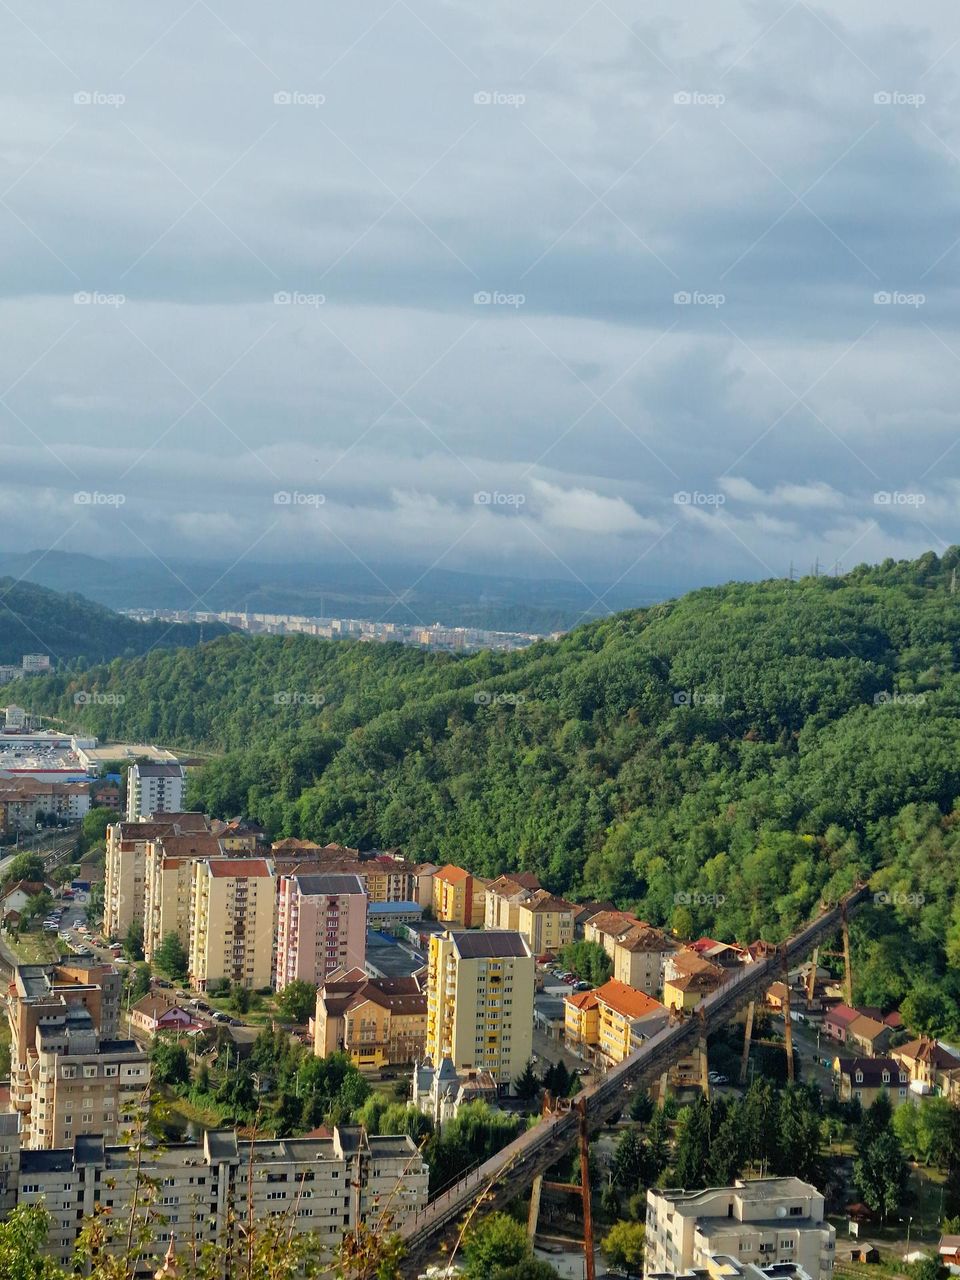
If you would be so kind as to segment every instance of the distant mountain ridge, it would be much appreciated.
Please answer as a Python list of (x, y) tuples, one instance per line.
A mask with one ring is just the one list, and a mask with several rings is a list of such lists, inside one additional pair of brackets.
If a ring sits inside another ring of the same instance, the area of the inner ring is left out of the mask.
[(229, 633), (231, 629), (221, 624), (198, 624), (138, 623), (74, 592), (63, 593), (10, 577), (0, 577), (0, 664), (19, 664), (24, 653), (42, 653), (48, 655), (55, 666), (111, 662), (117, 658), (132, 658), (156, 648), (167, 649), (191, 646)]
[(165, 566), (152, 559), (103, 559), (78, 553), (54, 552), (0, 553), (0, 575), (7, 574), (59, 591), (76, 591), (112, 609), (155, 608), (212, 611), (244, 611), (377, 620), (428, 625), (438, 621), (445, 625), (548, 634), (619, 609), (653, 602), (665, 593), (654, 589), (618, 588), (602, 599), (603, 587), (593, 590), (575, 581), (528, 579), (381, 564), (368, 567), (318, 564), (202, 563), (167, 558)]

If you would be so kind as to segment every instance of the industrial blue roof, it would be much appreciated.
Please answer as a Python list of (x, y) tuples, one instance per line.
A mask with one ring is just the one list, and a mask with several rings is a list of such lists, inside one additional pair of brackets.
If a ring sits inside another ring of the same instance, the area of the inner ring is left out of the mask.
[(368, 910), (370, 914), (381, 915), (418, 913), (423, 910), (418, 903), (407, 901), (399, 902), (376, 902), (368, 904)]

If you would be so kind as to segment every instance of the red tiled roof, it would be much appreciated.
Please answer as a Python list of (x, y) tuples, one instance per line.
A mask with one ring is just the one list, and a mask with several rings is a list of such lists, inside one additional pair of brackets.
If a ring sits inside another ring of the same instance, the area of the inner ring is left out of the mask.
[(829, 1021), (840, 1026), (847, 1026), (861, 1015), (856, 1010), (842, 1003), (836, 1005), (825, 1013), (825, 1021)]
[(580, 1010), (583, 1010), (597, 1006), (598, 1001), (595, 991), (587, 991), (565, 996), (565, 1003)]
[(250, 878), (269, 877), (271, 873), (267, 862), (262, 859), (214, 859), (209, 862), (209, 874), (215, 878)]
[(640, 1018), (660, 1012), (667, 1013), (664, 1005), (642, 992), (615, 979), (611, 979), (593, 992), (598, 1002), (605, 1004), (616, 1012), (630, 1018)]
[(452, 884), (458, 884), (465, 883), (468, 878), (470, 878), (470, 873), (463, 869), (452, 864), (447, 864), (438, 870), (433, 878), (443, 880)]

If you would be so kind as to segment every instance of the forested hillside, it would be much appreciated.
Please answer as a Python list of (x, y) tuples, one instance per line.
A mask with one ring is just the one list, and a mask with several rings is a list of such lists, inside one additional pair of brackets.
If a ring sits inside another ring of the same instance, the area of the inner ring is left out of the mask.
[[(232, 636), (202, 647), (112, 664), (82, 676), (82, 687), (125, 694), (122, 706), (88, 706), (83, 724), (100, 734), (220, 748), (226, 753), (195, 779), (193, 800), (217, 814), (250, 813), (276, 832), (361, 845), (401, 846), (411, 857), (458, 861), (482, 874), (530, 868), (560, 892), (613, 897), (651, 920), (726, 937), (781, 937), (829, 897), (876, 869), (890, 897), (858, 925), (858, 999), (889, 1006), (907, 996), (914, 1026), (960, 1029), (960, 982), (952, 965), (960, 956), (960, 595), (952, 591), (960, 550), (858, 570), (844, 577), (729, 585), (595, 623), (520, 654), (455, 658), (346, 642)], [(75, 680), (56, 676), (37, 685), (46, 708), (72, 717)]]
[(118, 657), (133, 657), (155, 648), (170, 649), (197, 644), (202, 637), (208, 639), (227, 634), (230, 629), (222, 625), (174, 624), (159, 622), (139, 623), (77, 594), (62, 594), (34, 584), (0, 576), (0, 663), (19, 663), (24, 653), (45, 653), (56, 664), (81, 662), (87, 664), (108, 661)]

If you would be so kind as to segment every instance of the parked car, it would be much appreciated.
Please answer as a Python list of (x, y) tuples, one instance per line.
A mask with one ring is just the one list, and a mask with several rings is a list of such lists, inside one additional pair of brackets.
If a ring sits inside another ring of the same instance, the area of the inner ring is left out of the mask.
[(214, 1020), (223, 1023), (229, 1023), (230, 1021), (229, 1015), (220, 1011), (217, 1011), (212, 1014)]

